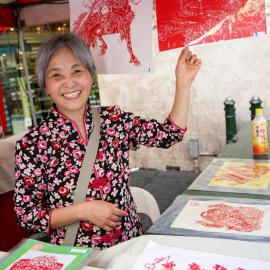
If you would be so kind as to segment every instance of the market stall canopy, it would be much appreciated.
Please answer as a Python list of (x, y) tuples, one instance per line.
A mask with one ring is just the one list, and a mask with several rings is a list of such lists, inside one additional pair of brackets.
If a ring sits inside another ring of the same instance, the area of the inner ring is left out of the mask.
[(0, 7), (0, 31), (3, 31), (16, 26), (16, 21), (13, 9), (8, 7)]
[(12, 4), (16, 3), (26, 5), (24, 4), (28, 4), (40, 2), (45, 2), (41, 0), (0, 0), (0, 4)]
[[(43, 25), (55, 22), (64, 21), (69, 21), (69, 0), (53, 0), (49, 1), (39, 0), (0, 0), (0, 26), (2, 26), (1, 21), (2, 17), (2, 13), (6, 15), (5, 11), (2, 9), (8, 9), (13, 10), (13, 19), (9, 19), (16, 21), (15, 16), (15, 10), (21, 9), (20, 16), (21, 21), (23, 22), (22, 25), (27, 26)], [(3, 11), (1, 14), (1, 9)]]

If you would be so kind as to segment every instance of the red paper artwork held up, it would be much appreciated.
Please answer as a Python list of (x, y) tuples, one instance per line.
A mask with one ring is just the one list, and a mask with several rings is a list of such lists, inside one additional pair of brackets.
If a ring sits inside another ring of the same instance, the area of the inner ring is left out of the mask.
[(227, 40), (248, 37), (255, 35), (259, 32), (266, 32), (266, 25), (265, 4), (265, 0), (169, 0), (156, 0), (157, 24), (159, 44), (160, 51), (163, 51), (191, 45), (214, 42), (221, 40)]
[(217, 228), (223, 228), (236, 231), (243, 232), (251, 232), (260, 229), (262, 224), (262, 220), (264, 215), (263, 211), (254, 207), (245, 207), (241, 206), (239, 207), (235, 207), (228, 205), (220, 203), (221, 204), (216, 204), (210, 205), (208, 210), (201, 213), (202, 221), (196, 221), (204, 226), (208, 227)]

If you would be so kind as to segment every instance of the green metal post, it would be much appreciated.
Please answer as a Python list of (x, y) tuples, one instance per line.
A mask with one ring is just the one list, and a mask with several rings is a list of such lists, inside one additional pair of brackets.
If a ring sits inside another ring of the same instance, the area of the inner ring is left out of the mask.
[(250, 102), (250, 107), (249, 109), (251, 113), (251, 122), (254, 119), (255, 115), (256, 108), (262, 108), (262, 100), (257, 96), (253, 96), (250, 101), (249, 104)]
[(236, 123), (235, 110), (235, 102), (232, 97), (227, 97), (225, 101), (224, 100), (225, 109), (224, 107), (225, 112), (226, 128), (226, 143), (233, 143), (237, 141), (237, 135), (236, 137), (237, 131)]

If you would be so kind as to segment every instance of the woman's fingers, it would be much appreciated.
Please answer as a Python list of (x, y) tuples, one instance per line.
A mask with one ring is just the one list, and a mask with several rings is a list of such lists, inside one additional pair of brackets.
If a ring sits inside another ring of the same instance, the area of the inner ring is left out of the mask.
[(109, 232), (113, 230), (115, 228), (110, 227), (106, 225), (106, 226), (100, 228), (102, 228), (107, 231)]
[(197, 58), (198, 57), (194, 54), (195, 55), (190, 55), (192, 56), (188, 59), (190, 60), (187, 60), (188, 63), (192, 65), (196, 62)]
[(100, 227), (107, 231), (111, 231), (115, 229), (115, 228), (119, 223), (119, 221), (116, 222), (112, 221), (107, 221), (106, 224), (101, 225)]
[(201, 64), (201, 62), (197, 57), (197, 55), (192, 53), (192, 51), (190, 51), (188, 47), (185, 47), (181, 52), (179, 57), (180, 63), (192, 65), (196, 65), (197, 66)]
[(122, 217), (116, 215), (112, 215), (111, 218), (111, 220), (115, 222), (119, 222), (120, 221)]
[(121, 217), (126, 216), (126, 212), (125, 211), (118, 208), (115, 208), (113, 212), (114, 215)]
[(191, 51), (189, 51), (187, 55), (185, 60), (186, 62), (191, 60), (192, 56), (193, 56)]
[(118, 222), (110, 221), (109, 220), (108, 224), (105, 224), (108, 226), (112, 228), (115, 228), (118, 224)]
[(202, 63), (200, 59), (196, 59), (195, 63), (193, 64), (197, 66), (201, 65), (201, 63)]
[(179, 58), (178, 62), (179, 61), (183, 63), (185, 63), (185, 62), (187, 58), (190, 53), (189, 49), (190, 48), (186, 47), (181, 51)]

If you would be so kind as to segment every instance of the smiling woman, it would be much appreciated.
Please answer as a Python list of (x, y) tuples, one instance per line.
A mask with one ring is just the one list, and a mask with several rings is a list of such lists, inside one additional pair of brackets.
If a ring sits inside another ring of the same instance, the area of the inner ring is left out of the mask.
[(94, 64), (88, 49), (80, 38), (79, 39), (72, 35), (66, 38), (69, 35), (63, 35), (61, 39), (57, 36), (47, 41), (40, 49), (36, 64), (36, 72), (38, 83), (42, 89), (44, 89), (51, 98), (57, 107), (58, 111), (75, 122), (84, 140), (87, 141), (87, 135), (83, 121), (83, 116), (88, 98), (96, 75)]
[(85, 201), (77, 204), (72, 204), (89, 137), (93, 132), (93, 112), (90, 105), (87, 101), (95, 76), (95, 67), (89, 49), (80, 38), (71, 33), (66, 33), (52, 37), (41, 46), (36, 63), (36, 72), (38, 83), (50, 96), (54, 103), (47, 118), (16, 143), (16, 182), (14, 198), (16, 211), (19, 224), (31, 230), (49, 232), (51, 236), (51, 242), (55, 244), (63, 244), (68, 225), (79, 222), (80, 225), (74, 245), (93, 247), (97, 249), (106, 248), (142, 234), (143, 230), (137, 210), (129, 188), (129, 150), (136, 150), (142, 145), (153, 147), (167, 148), (182, 140), (185, 134), (191, 84), (200, 68), (201, 61), (186, 48), (180, 54), (175, 71), (176, 75), (176, 88), (175, 101), (169, 117), (162, 124), (153, 119), (147, 120), (128, 112), (124, 112), (117, 106), (100, 107), (100, 139), (97, 153), (92, 172), (85, 195)]

